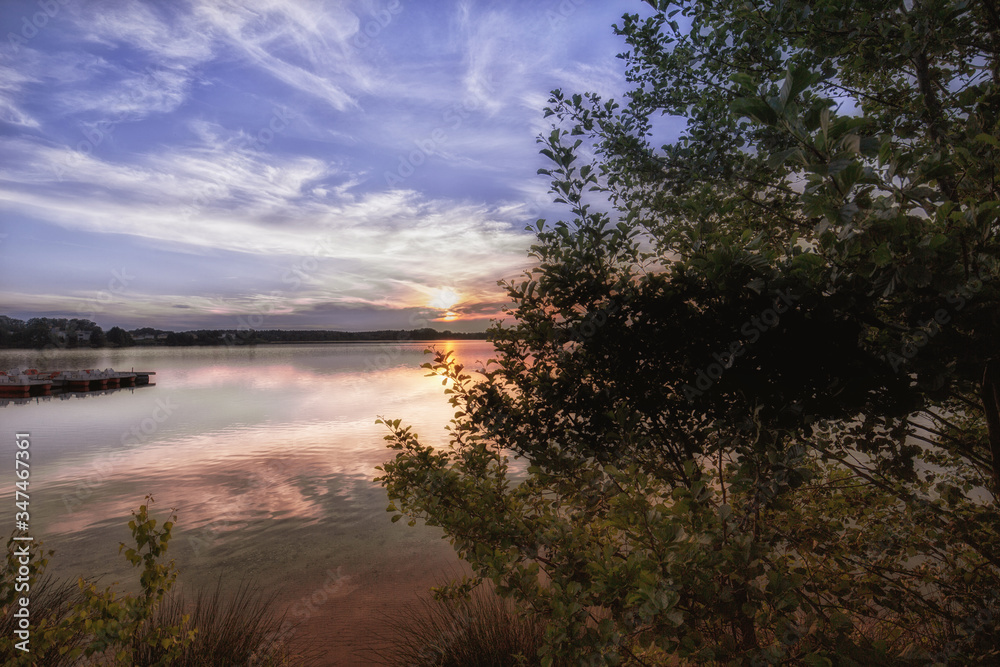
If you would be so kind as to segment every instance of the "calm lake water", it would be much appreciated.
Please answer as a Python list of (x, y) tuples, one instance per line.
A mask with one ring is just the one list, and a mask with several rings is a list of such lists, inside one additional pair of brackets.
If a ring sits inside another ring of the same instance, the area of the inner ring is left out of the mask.
[[(428, 444), (446, 443), (444, 427), (453, 414), (438, 380), (424, 376), (425, 343), (393, 343), (58, 351), (43, 358), (31, 351), (0, 351), (0, 370), (22, 365), (42, 369), (114, 368), (154, 371), (156, 386), (34, 399), (0, 407), (4, 445), (0, 452), (0, 505), (7, 508), (0, 521), (7, 535), (13, 526), (14, 432), (31, 433), (31, 533), (56, 552), (49, 569), (59, 576), (102, 576), (102, 583), (135, 581), (117, 547), (129, 538), (126, 522), (147, 493), (156, 497), (152, 512), (161, 519), (174, 507), (179, 515), (168, 554), (176, 560), (183, 589), (214, 584), (220, 576), (231, 586), (246, 577), (277, 593), (282, 604), (302, 627), (295, 632), (326, 653), (328, 664), (367, 664), (357, 652), (412, 598), (460, 566), (438, 529), (390, 523), (385, 492), (373, 481), (376, 466), (393, 456), (384, 443), (385, 428), (374, 423), (378, 415), (408, 421)], [(484, 341), (436, 342), (471, 367), (490, 358), (493, 347)]]

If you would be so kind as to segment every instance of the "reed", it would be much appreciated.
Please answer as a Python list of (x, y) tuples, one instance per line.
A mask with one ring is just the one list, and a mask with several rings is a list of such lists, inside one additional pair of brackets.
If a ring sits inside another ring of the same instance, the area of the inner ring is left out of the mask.
[[(55, 579), (44, 573), (31, 587), (31, 619), (33, 628), (44, 622), (46, 627), (51, 627), (57, 624), (69, 614), (75, 604), (82, 599), (76, 582)], [(33, 667), (60, 667), (74, 664), (69, 659), (53, 651), (49, 651), (44, 654), (35, 656)], [(12, 611), (4, 609), (0, 616), (0, 637), (14, 637), (15, 621)], [(74, 634), (65, 641), (69, 648), (86, 645), (89, 633), (80, 628), (74, 628)]]
[[(194, 640), (179, 657), (169, 664), (179, 667), (204, 667), (228, 665), (252, 665), (256, 667), (270, 667), (308, 664), (307, 658), (290, 643), (292, 633), (281, 631), (286, 616), (277, 610), (275, 595), (262, 593), (249, 582), (243, 581), (231, 594), (224, 594), (221, 579), (213, 590), (199, 589), (192, 602), (183, 593), (171, 594), (157, 608), (149, 623), (153, 627), (182, 625), (184, 614), (190, 615), (185, 628), (197, 630)], [(162, 658), (162, 650), (135, 641), (131, 647), (134, 666), (141, 667), (155, 665)]]
[[(199, 589), (191, 601), (183, 593), (173, 592), (167, 595), (147, 622), (147, 628), (181, 625), (185, 614), (189, 616), (184, 629), (197, 629), (194, 640), (179, 657), (168, 664), (178, 667), (230, 667), (234, 665), (261, 667), (312, 665), (317, 657), (291, 640), (297, 635), (284, 626), (285, 616), (277, 607), (275, 595), (262, 593), (250, 583), (244, 581), (231, 593), (225, 593), (221, 581), (212, 589)], [(46, 626), (51, 627), (67, 616), (75, 605), (84, 601), (78, 586), (75, 582), (56, 580), (44, 574), (32, 588), (32, 623), (35, 628), (44, 618)], [(158, 664), (163, 657), (163, 650), (135, 640), (127, 645), (129, 664), (139, 667), (147, 667)], [(38, 667), (61, 667), (80, 664), (79, 660), (72, 660), (56, 651), (52, 650), (36, 656), (32, 664)], [(61, 648), (86, 647), (91, 639), (91, 633), (81, 628), (76, 628), (73, 636), (62, 642)], [(0, 616), (0, 631), (6, 636), (13, 636), (13, 617), (10, 613)], [(111, 655), (96, 655), (84, 663), (90, 665), (112, 664)]]
[(380, 633), (369, 652), (384, 664), (418, 667), (508, 667), (514, 665), (539, 665), (538, 653), (545, 630), (545, 623), (537, 618), (519, 611), (512, 602), (500, 597), (490, 588), (480, 587), (466, 600), (438, 601), (428, 596), (406, 606), (401, 617), (386, 617), (387, 633)]

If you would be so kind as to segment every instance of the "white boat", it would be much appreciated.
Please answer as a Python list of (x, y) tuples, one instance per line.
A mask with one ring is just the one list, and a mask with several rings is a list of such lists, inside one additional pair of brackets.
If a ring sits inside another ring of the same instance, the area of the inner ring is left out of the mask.
[(51, 388), (53, 384), (51, 380), (44, 377), (40, 377), (36, 369), (25, 369), (15, 368), (4, 372), (0, 370), (0, 396), (17, 397), (47, 393)]

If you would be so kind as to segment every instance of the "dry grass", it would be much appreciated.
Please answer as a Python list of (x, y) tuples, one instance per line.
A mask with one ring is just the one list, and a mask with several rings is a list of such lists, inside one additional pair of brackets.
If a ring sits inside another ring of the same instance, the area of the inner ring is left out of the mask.
[(539, 665), (538, 655), (545, 629), (545, 623), (517, 610), (512, 602), (499, 597), (489, 588), (479, 587), (467, 601), (438, 601), (428, 596), (408, 606), (401, 617), (385, 618), (387, 633), (376, 637), (377, 644), (368, 651), (387, 665), (404, 665), (412, 667), (510, 667), (514, 665)]
[[(32, 628), (37, 627), (42, 620), (50, 627), (58, 623), (67, 616), (75, 603), (81, 600), (79, 588), (75, 582), (58, 580), (43, 574), (32, 586), (30, 592), (30, 608)], [(59, 667), (71, 665), (72, 661), (51, 651), (45, 655), (37, 657), (33, 665), (37, 667)], [(15, 621), (12, 611), (0, 616), (0, 633), (5, 637), (14, 637)], [(80, 630), (68, 642), (70, 646), (84, 646), (87, 634)]]
[[(171, 595), (160, 605), (150, 622), (154, 627), (180, 625), (184, 614), (190, 615), (186, 628), (197, 628), (197, 633), (193, 642), (178, 659), (169, 663), (178, 667), (209, 667), (238, 664), (259, 667), (271, 667), (283, 665), (308, 665), (312, 659), (291, 644), (290, 640), (295, 634), (282, 629), (285, 619), (285, 615), (277, 611), (275, 594), (265, 595), (246, 582), (241, 583), (232, 594), (223, 594), (221, 580), (212, 593), (200, 589), (191, 603), (183, 594)], [(149, 646), (137, 644), (133, 646), (133, 660), (137, 667), (155, 664), (162, 653)]]
[[(207, 667), (239, 665), (253, 665), (257, 667), (271, 667), (312, 664), (315, 657), (298, 648), (289, 641), (295, 634), (282, 629), (286, 617), (277, 608), (274, 595), (264, 595), (245, 582), (231, 594), (223, 594), (221, 581), (211, 593), (200, 589), (192, 602), (180, 594), (170, 593), (158, 607), (149, 623), (154, 626), (167, 625), (180, 625), (184, 614), (190, 615), (186, 628), (198, 628), (195, 640), (176, 661), (169, 663), (181, 667)], [(33, 628), (44, 619), (50, 627), (64, 618), (75, 605), (83, 600), (76, 582), (58, 581), (44, 575), (31, 589), (31, 614)], [(129, 648), (131, 664), (140, 667), (156, 664), (163, 652), (135, 641)], [(60, 655), (55, 651), (49, 651), (44, 655), (35, 657), (35, 667), (67, 667), (81, 663)], [(86, 647), (91, 634), (80, 630), (61, 648)], [(0, 618), (0, 632), (13, 637), (13, 616), (9, 613)], [(101, 665), (105, 662), (99, 655), (85, 664)]]

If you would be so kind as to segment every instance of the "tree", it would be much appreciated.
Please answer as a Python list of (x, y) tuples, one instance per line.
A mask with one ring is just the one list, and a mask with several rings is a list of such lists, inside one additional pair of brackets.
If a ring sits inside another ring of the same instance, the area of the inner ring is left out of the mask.
[(47, 318), (33, 318), (28, 321), (26, 326), (21, 333), (19, 342), (24, 345), (40, 349), (53, 342), (52, 325)]
[(26, 327), (26, 323), (22, 320), (17, 319), (6, 316), (0, 316), (0, 346), (6, 347), (16, 345), (20, 340)]
[[(657, 4), (650, 19), (627, 14), (615, 30), (626, 39), (630, 93), (625, 106), (591, 95), (553, 93), (547, 113), (557, 124), (541, 141), (555, 198), (573, 211), (573, 221), (536, 224), (535, 268), (507, 287), (510, 319), (491, 328), (498, 356), (475, 380), (442, 354), (427, 368), (444, 377), (455, 412), (448, 450), (426, 446), (398, 420), (387, 422), (396, 457), (381, 468), (391, 511), (441, 527), (478, 576), (549, 620), (547, 656), (580, 664), (662, 664), (669, 655), (700, 662), (747, 664), (983, 664), (999, 659), (1000, 529), (995, 416), (1000, 251), (996, 167), (1000, 149), (1000, 19), (991, 3), (828, 1), (764, 3), (690, 1)], [(682, 115), (688, 122), (680, 139), (659, 147), (651, 143), (652, 117)]]
[(95, 325), (90, 331), (90, 345), (93, 347), (104, 347), (107, 342), (106, 336), (103, 330), (100, 326)]
[(107, 341), (112, 344), (119, 347), (125, 347), (134, 345), (134, 340), (131, 334), (116, 325), (109, 330), (106, 336)]
[(190, 346), (195, 344), (195, 336), (188, 332), (183, 332), (179, 333), (175, 332), (169, 332), (165, 340), (166, 345), (171, 346)]

